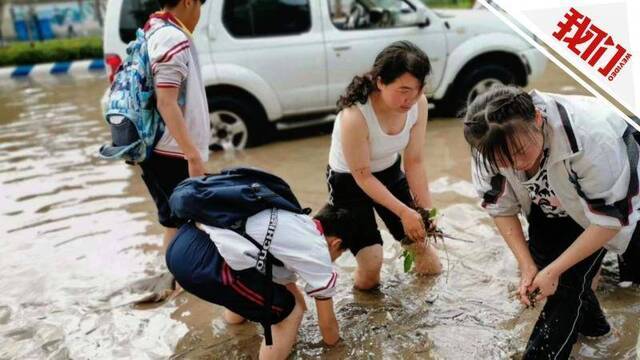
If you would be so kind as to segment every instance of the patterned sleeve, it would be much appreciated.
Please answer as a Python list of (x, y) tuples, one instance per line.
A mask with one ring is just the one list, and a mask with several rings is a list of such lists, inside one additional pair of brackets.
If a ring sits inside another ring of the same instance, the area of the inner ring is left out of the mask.
[(158, 88), (179, 88), (187, 77), (188, 73), (189, 58), (188, 51), (190, 47), (190, 42), (186, 35), (179, 30), (169, 26), (167, 26), (156, 31), (148, 40), (148, 48), (154, 79), (155, 86)]
[(482, 166), (476, 166), (476, 161), (474, 157), (471, 167), (472, 179), (474, 187), (481, 200), (481, 205), (492, 217), (517, 215), (521, 209), (520, 205), (511, 186), (503, 174), (490, 172)]

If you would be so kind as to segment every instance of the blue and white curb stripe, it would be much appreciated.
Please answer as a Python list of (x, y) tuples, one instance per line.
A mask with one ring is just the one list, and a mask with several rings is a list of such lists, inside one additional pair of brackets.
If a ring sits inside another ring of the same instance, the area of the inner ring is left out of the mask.
[(45, 76), (70, 75), (92, 73), (105, 73), (105, 62), (101, 59), (94, 59), (92, 60), (85, 60), (69, 62), (61, 62), (41, 64), (31, 65), (24, 65), (9, 67), (0, 67), (0, 79), (36, 77)]

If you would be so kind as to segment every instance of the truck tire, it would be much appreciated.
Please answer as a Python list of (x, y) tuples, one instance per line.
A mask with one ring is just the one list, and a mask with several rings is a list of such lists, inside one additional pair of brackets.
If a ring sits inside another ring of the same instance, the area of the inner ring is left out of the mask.
[(238, 150), (257, 146), (268, 142), (271, 138), (273, 134), (273, 127), (268, 121), (262, 109), (254, 101), (242, 97), (220, 96), (211, 96), (208, 101), (209, 103), (211, 132), (209, 149), (213, 151), (217, 151)]
[(454, 117), (459, 116), (461, 111), (465, 109), (467, 105), (479, 95), (487, 91), (493, 86), (513, 84), (516, 83), (516, 75), (506, 67), (500, 64), (483, 64), (466, 73), (461, 73), (456, 80), (452, 89), (443, 102), (439, 104), (441, 107), (440, 111), (441, 115)]

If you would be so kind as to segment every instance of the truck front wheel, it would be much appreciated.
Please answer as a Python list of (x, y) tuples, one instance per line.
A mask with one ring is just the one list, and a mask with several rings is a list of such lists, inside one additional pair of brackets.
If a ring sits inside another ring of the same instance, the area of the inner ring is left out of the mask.
[(486, 92), (496, 86), (512, 84), (516, 83), (516, 74), (500, 64), (483, 64), (473, 69), (465, 74), (460, 74), (453, 87), (443, 104), (443, 115), (450, 116), (458, 116), (461, 111), (478, 96)]

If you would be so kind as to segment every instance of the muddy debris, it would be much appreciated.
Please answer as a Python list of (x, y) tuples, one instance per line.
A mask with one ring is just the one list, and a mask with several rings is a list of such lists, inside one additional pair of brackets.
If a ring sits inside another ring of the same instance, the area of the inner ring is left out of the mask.
[(537, 297), (540, 293), (540, 289), (538, 288), (533, 291), (529, 292), (527, 292), (527, 297), (529, 301), (530, 305), (528, 308), (535, 308), (537, 301), (536, 299)]

